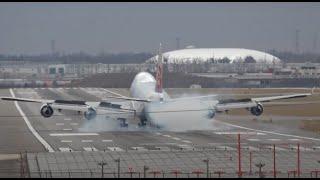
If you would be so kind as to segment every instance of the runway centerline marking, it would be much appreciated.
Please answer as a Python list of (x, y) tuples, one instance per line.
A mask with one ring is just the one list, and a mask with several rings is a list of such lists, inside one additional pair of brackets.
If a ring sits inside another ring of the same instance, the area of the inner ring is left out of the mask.
[(161, 136), (167, 137), (171, 137), (171, 135), (163, 135)]
[(249, 141), (260, 141), (260, 139), (246, 139)]
[(122, 148), (118, 147), (107, 147), (107, 149), (109, 149), (111, 151), (124, 151)]
[(257, 151), (259, 151), (259, 148), (251, 146), (244, 146), (241, 148), (246, 148), (250, 150)]
[(61, 140), (61, 142), (63, 142), (68, 143), (73, 141), (71, 140)]
[(62, 130), (66, 131), (72, 131), (72, 129), (71, 129), (70, 129), (67, 128)]
[(172, 139), (177, 140), (181, 140), (181, 138), (176, 137), (172, 137)]
[(139, 151), (147, 151), (149, 150), (143, 147), (131, 147), (131, 149)]
[(230, 126), (239, 128), (249, 130), (265, 133), (269, 134), (273, 134), (283, 136), (298, 138), (307, 139), (309, 140), (320, 141), (320, 139), (308, 137), (302, 136), (293, 135), (280, 133), (275, 132), (271, 131), (269, 131), (254, 129), (245, 127), (232, 124), (219, 121), (216, 121), (222, 124), (228, 125)]
[(73, 152), (74, 151), (70, 148), (66, 147), (61, 147), (58, 149), (62, 152), (71, 152), (69, 151)]
[(100, 134), (94, 133), (51, 133), (50, 136), (95, 136)]
[(61, 126), (65, 124), (63, 123), (56, 123), (57, 126)]
[(108, 140), (104, 139), (106, 140), (102, 140), (102, 142), (113, 142), (113, 140)]
[[(20, 107), (17, 101), (14, 101), (14, 103), (17, 109), (21, 115), (27, 125), (27, 126), (32, 133), (46, 149), (50, 152), (54, 152), (53, 148), (48, 144), (49, 143), (45, 141), (33, 127), (28, 119)], [(10, 90), (9, 90), (12, 97), (15, 98), (15, 95), (12, 89), (10, 87)]]
[(93, 142), (93, 140), (81, 140), (81, 142)]
[(99, 150), (94, 147), (84, 147), (82, 148), (86, 151), (97, 151)]

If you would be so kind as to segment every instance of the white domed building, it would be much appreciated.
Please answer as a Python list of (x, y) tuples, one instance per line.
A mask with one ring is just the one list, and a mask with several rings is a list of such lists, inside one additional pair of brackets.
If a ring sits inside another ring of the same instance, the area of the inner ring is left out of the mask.
[[(165, 63), (176, 63), (180, 64), (185, 63), (202, 62), (223, 63), (259, 63), (274, 64), (278, 64), (282, 62), (279, 58), (267, 53), (255, 50), (239, 48), (189, 48), (185, 49), (170, 51), (163, 54), (163, 58)], [(153, 63), (157, 61), (158, 56), (154, 56), (146, 61), (148, 63)]]

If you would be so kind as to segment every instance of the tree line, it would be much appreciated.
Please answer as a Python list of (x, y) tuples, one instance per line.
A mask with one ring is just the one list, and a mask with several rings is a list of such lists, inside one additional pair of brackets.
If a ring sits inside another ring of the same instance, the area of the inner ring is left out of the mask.
[[(113, 64), (131, 64), (142, 63), (154, 56), (155, 54), (148, 52), (144, 52), (134, 53), (130, 52), (122, 53), (102, 53), (95, 55), (90, 54), (83, 52), (78, 52), (80, 53), (62, 54), (57, 53), (51, 54), (29, 55), (12, 55), (0, 54), (0, 61), (22, 61), (40, 63), (46, 63), (69, 64), (77, 64), (81, 63), (86, 64), (96, 63)], [(269, 53), (279, 58), (284, 62), (289, 63), (296, 63), (309, 62), (320, 63), (320, 54), (316, 53), (307, 53), (309, 52), (301, 53), (296, 53), (285, 51), (270, 50)], [(227, 63), (231, 61), (226, 58), (219, 60), (219, 63)], [(245, 61), (251, 62), (255, 61), (250, 57)]]

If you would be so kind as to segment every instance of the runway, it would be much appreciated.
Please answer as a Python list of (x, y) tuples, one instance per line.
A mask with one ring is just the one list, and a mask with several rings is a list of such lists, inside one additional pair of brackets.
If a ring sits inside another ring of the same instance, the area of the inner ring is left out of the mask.
[[(134, 153), (151, 153), (150, 158), (158, 153), (170, 154), (175, 151), (187, 153), (196, 152), (195, 156), (201, 151), (211, 151), (223, 153), (223, 151), (227, 151), (236, 157), (237, 149), (237, 136), (240, 132), (242, 148), (246, 151), (269, 151), (274, 143), (282, 154), (289, 153), (295, 154), (297, 143), (301, 145), (301, 152), (308, 154), (302, 158), (317, 157), (320, 153), (320, 135), (316, 133), (310, 132), (299, 128), (299, 121), (306, 118), (304, 117), (266, 116), (259, 117), (256, 121), (249, 113), (247, 116), (238, 116), (222, 114), (217, 115), (212, 125), (218, 127), (213, 127), (212, 130), (198, 130), (181, 132), (165, 131), (150, 128), (145, 130), (138, 129), (129, 131), (108, 129), (108, 123), (103, 123), (103, 117), (97, 122), (90, 125), (83, 117), (76, 112), (63, 111), (61, 112), (55, 111), (54, 116), (50, 118), (44, 118), (40, 115), (39, 111), (41, 104), (27, 103), (18, 103), (18, 105), (34, 129), (45, 142), (42, 142), (35, 137), (27, 126), (13, 102), (5, 102), (1, 101), (1, 126), (3, 135), (1, 143), (8, 146), (0, 146), (0, 153), (7, 153), (30, 152), (32, 153), (41, 152), (43, 159), (47, 156), (45, 152), (52, 152), (56, 157), (59, 156), (58, 152), (67, 152), (112, 153), (120, 153), (122, 154), (130, 152), (134, 158)], [(72, 100), (77, 99), (89, 101), (100, 101), (108, 96), (112, 96), (114, 92), (119, 94), (128, 95), (128, 89), (80, 88), (22, 88), (11, 90), (16, 97), (43, 99), (59, 99)], [(310, 169), (317, 165), (317, 162), (311, 162), (304, 166), (303, 169)], [(10, 90), (0, 90), (1, 96), (10, 96)], [(231, 165), (227, 165), (230, 171), (236, 171), (236, 162)], [(32, 164), (35, 154), (29, 154), (29, 164)], [(214, 165), (218, 168), (226, 168), (223, 163), (219, 163)], [(137, 126), (134, 120), (132, 126)], [(123, 171), (128, 167), (122, 167)], [(267, 120), (272, 118), (272, 122)], [(248, 160), (247, 154), (245, 159)], [(166, 166), (162, 165), (157, 168)], [(43, 145), (47, 143), (49, 146)]]

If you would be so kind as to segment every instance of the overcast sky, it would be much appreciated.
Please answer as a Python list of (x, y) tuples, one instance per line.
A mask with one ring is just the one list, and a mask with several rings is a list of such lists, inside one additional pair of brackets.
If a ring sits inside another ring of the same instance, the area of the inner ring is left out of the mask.
[[(108, 2), (102, 3), (65, 3), (59, 2), (53, 3), (45, 2), (41, 3), (33, 2), (31, 3), (0, 3), (0, 54), (38, 54), (51, 52), (51, 40), (55, 40), (55, 49), (60, 52), (70, 53), (82, 51), (93, 54), (103, 52), (154, 52), (158, 47), (158, 43), (163, 42), (165, 51), (175, 49), (176, 45), (176, 38), (179, 37), (181, 46), (193, 45), (199, 47), (247, 48), (261, 50), (295, 50), (295, 30), (300, 29), (300, 51), (312, 51), (314, 47), (314, 40), (317, 33), (320, 40), (320, 3), (231, 3), (207, 3), (112, 3)], [(320, 51), (320, 43), (318, 39), (316, 48)]]

